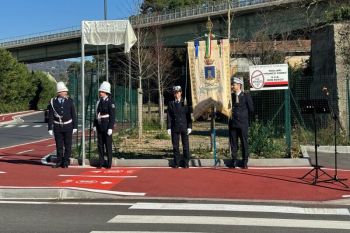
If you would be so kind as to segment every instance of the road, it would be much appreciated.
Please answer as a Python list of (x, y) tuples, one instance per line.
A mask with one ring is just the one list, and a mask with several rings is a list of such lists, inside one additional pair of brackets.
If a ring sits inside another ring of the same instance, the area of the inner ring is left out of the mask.
[(47, 138), (49, 137), (47, 130), (47, 123), (44, 122), (44, 112), (39, 112), (29, 116), (22, 117), (23, 121), (22, 123), (15, 123), (0, 125), (0, 148), (21, 144)]
[(292, 204), (284, 205), (280, 204), (256, 203), (211, 202), (201, 201), (192, 202), (188, 201), (178, 201), (170, 203), (166, 201), (138, 202), (134, 200), (124, 200), (117, 202), (94, 203), (80, 202), (41, 202), (27, 203), (19, 202), (9, 203), (5, 201), (0, 202), (1, 232), (34, 233), (49, 232), (95, 233), (148, 232), (220, 232), (225, 233), (230, 232), (253, 233), (287, 233), (296, 232), (309, 233), (313, 232), (322, 233), (342, 233), (349, 232), (350, 226), (349, 218), (350, 214), (349, 209), (345, 206), (300, 205)]

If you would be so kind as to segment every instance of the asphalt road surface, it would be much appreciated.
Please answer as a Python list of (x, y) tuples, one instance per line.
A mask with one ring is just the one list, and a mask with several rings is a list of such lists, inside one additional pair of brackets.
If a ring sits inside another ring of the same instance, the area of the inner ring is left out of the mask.
[(175, 232), (192, 232), (211, 233), (220, 232), (225, 233), (230, 232), (253, 233), (289, 233), (293, 232), (308, 233), (329, 233), (345, 233), (350, 231), (350, 212), (346, 206), (337, 206), (278, 204), (240, 203), (227, 203), (199, 201), (195, 202), (177, 201), (146, 202), (131, 200), (124, 200), (119, 202), (93, 203), (80, 202), (52, 203), (9, 203), (5, 201), (0, 201), (1, 232), (36, 233), (46, 232), (85, 233), (108, 233)]
[(20, 123), (15, 123), (0, 125), (0, 148), (26, 143), (42, 139), (45, 139), (50, 137), (47, 130), (47, 123), (44, 122), (44, 112), (39, 112), (29, 116), (22, 117), (24, 122)]

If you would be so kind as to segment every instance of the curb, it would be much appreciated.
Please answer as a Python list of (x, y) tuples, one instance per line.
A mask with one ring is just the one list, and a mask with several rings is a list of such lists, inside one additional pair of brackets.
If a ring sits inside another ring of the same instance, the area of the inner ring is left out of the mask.
[[(311, 152), (315, 152), (315, 146), (313, 145), (302, 145), (301, 148), (302, 148), (302, 152), (304, 157), (309, 157), (307, 151)], [(335, 147), (334, 149), (334, 145), (328, 145), (326, 146), (319, 146), (317, 150), (319, 152), (330, 153), (334, 153)], [(350, 153), (350, 146), (337, 146), (337, 151), (338, 153), (342, 153), (346, 154)], [(306, 156), (304, 154), (304, 149), (306, 153)]]
[(19, 199), (28, 199), (33, 200), (38, 199), (42, 200), (46, 199), (55, 200), (81, 199), (115, 199), (123, 197), (144, 197), (146, 193), (140, 193), (124, 192), (103, 190), (89, 189), (70, 187), (27, 187), (29, 188), (21, 187), (0, 187), (0, 200)]
[[(310, 162), (308, 158), (282, 158), (280, 159), (249, 159), (249, 166), (256, 167), (310, 167)], [(123, 159), (113, 158), (112, 163), (112, 167), (170, 167), (173, 163), (173, 159)], [(232, 163), (232, 159), (221, 159), (216, 162), (212, 159), (190, 159), (190, 167), (230, 167)], [(56, 156), (52, 154), (49, 154), (41, 159), (43, 165), (51, 165), (55, 163)], [(84, 163), (88, 166), (95, 166), (97, 161), (98, 160), (92, 160), (86, 159)], [(70, 164), (74, 166), (78, 166), (82, 163), (77, 159), (71, 158)]]

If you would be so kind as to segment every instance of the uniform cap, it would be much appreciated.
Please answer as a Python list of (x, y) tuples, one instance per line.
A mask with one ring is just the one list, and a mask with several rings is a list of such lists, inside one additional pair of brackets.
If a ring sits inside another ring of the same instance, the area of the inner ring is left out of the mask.
[(173, 86), (173, 92), (182, 92), (181, 86)]
[(68, 88), (66, 86), (63, 82), (57, 82), (57, 87), (56, 85), (57, 89), (57, 93), (62, 92), (68, 92)]
[(242, 79), (235, 77), (231, 77), (231, 82), (232, 84), (235, 83), (243, 85), (243, 83)]
[(109, 82), (105, 81), (101, 84), (101, 85), (99, 89), (99, 91), (104, 92), (110, 94), (111, 94), (111, 86)]

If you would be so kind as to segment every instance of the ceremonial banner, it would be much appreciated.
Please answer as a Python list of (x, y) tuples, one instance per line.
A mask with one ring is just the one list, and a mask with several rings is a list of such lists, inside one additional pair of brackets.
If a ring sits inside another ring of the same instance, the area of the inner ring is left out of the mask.
[(231, 96), (230, 73), (230, 47), (228, 39), (220, 40), (211, 40), (210, 35), (209, 34), (207, 41), (200, 41), (188, 42), (188, 52), (190, 72), (191, 86), (192, 97), (193, 115), (194, 119), (196, 119), (208, 111), (211, 107), (216, 106), (217, 110), (230, 118), (231, 112)]
[(82, 21), (82, 40), (83, 44), (100, 45), (107, 45), (111, 44), (116, 45), (120, 45), (124, 44), (125, 49), (125, 53), (129, 52), (131, 48), (137, 40), (136, 36), (130, 23), (128, 20), (105, 20), (101, 21)]

